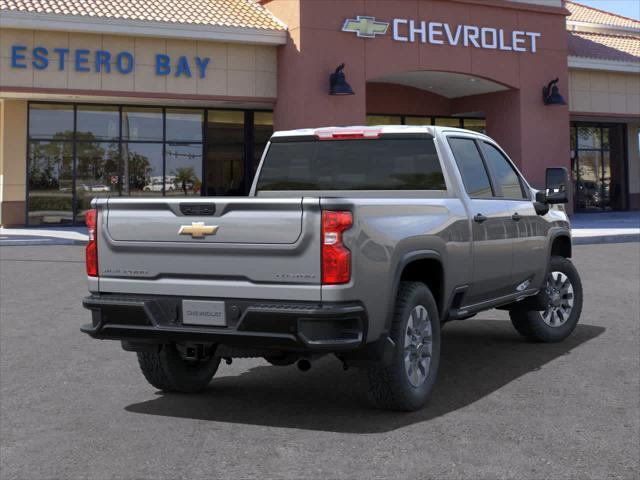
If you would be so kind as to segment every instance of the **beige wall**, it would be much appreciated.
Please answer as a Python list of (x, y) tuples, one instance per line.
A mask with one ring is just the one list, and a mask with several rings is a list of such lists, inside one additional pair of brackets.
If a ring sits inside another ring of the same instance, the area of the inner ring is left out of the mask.
[(570, 112), (608, 114), (635, 116), (640, 115), (640, 74), (609, 72), (586, 70), (570, 70), (569, 81)]
[[(277, 47), (185, 40), (167, 40), (163, 39), (41, 31), (2, 29), (0, 33), (0, 87), (15, 87), (101, 91), (118, 91), (142, 94), (162, 94), (272, 98), (277, 97)], [(120, 74), (112, 67), (111, 73), (95, 72), (95, 50), (108, 50), (114, 55), (124, 50), (135, 54), (135, 70), (129, 74)], [(89, 66), (91, 72), (76, 72), (70, 63), (64, 71), (58, 71), (57, 62), (52, 61), (53, 48), (86, 49), (91, 50)], [(172, 58), (173, 67), (179, 55), (189, 58), (192, 70), (192, 77), (156, 76), (154, 63), (156, 54), (169, 54)], [(49, 50), (50, 65), (46, 70), (36, 70), (31, 65), (31, 51), (34, 46), (43, 46)], [(16, 44), (27, 46), (26, 69), (11, 69), (11, 47)], [(205, 79), (198, 76), (194, 56), (209, 57), (210, 61)]]
[(24, 224), (26, 184), (26, 165), (27, 111), (27, 102), (23, 100), (0, 100), (0, 225), (6, 226), (13, 225), (19, 225)]

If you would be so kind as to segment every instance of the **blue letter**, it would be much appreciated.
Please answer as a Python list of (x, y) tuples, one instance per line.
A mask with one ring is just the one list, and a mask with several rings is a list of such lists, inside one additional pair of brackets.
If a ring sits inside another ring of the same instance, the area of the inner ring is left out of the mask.
[(189, 78), (191, 77), (191, 72), (187, 58), (185, 56), (181, 56), (178, 61), (177, 67), (176, 68), (175, 77), (178, 77), (184, 74), (185, 75)]
[(22, 69), (27, 68), (26, 64), (22, 63), (18, 63), (18, 61), (22, 61), (26, 58), (24, 54), (18, 52), (26, 51), (27, 46), (15, 45), (13, 47), (12, 45), (11, 66), (13, 68), (18, 68)]
[(208, 65), (211, 59), (207, 57), (203, 58), (197, 56), (195, 59), (196, 59), (196, 63), (199, 70), (199, 77), (201, 78), (205, 78), (206, 74), (206, 70)]
[[(117, 55), (116, 62), (116, 67), (118, 71), (122, 74), (127, 74), (131, 73), (134, 69), (134, 57), (131, 53), (127, 52), (121, 52)], [(127, 64), (125, 67), (125, 63)]]
[(59, 70), (62, 71), (65, 69), (65, 55), (69, 53), (69, 49), (63, 48), (55, 48), (54, 50), (59, 56)]
[(89, 50), (82, 49), (78, 49), (75, 53), (75, 70), (79, 72), (89, 72), (90, 68), (83, 65), (89, 62), (88, 61)]
[(33, 51), (33, 59), (32, 64), (35, 69), (42, 70), (48, 68), (48, 50), (43, 47), (36, 47)]
[(168, 55), (162, 54), (156, 54), (156, 75), (161, 76), (169, 75), (171, 73), (170, 58)]
[(103, 67), (106, 73), (111, 73), (111, 66), (110, 62), (111, 60), (111, 56), (110, 52), (102, 50), (98, 50), (95, 55), (96, 67), (96, 72), (101, 72)]

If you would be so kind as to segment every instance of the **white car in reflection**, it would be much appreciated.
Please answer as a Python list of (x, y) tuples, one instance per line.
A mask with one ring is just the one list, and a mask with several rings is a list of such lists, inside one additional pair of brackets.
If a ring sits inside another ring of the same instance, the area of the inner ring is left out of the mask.
[(163, 188), (164, 183), (164, 191), (171, 191), (175, 190), (175, 184), (171, 182), (164, 182), (161, 180), (153, 180), (148, 183), (143, 187), (143, 191), (148, 192), (162, 192)]

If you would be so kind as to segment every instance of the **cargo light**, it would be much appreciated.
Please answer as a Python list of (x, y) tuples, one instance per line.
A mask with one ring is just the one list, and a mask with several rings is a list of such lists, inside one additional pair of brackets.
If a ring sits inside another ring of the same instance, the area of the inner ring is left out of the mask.
[(88, 228), (89, 237), (89, 241), (86, 247), (86, 265), (87, 275), (91, 277), (98, 277), (98, 261), (97, 238), (97, 212), (96, 208), (91, 210), (87, 211), (85, 218), (86, 224)]
[(381, 131), (380, 129), (364, 129), (360, 130), (318, 130), (315, 134), (319, 140), (330, 140), (353, 139), (374, 139), (379, 138)]
[(347, 211), (322, 211), (322, 283), (325, 285), (334, 285), (348, 283), (351, 277), (351, 253), (344, 245), (342, 239), (342, 233), (352, 227), (353, 223), (352, 213)]

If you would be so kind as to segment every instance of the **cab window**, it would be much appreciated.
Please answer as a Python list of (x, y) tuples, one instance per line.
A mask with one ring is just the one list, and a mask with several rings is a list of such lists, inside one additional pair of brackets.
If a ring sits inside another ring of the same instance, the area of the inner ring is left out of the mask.
[(523, 199), (528, 198), (524, 191), (521, 181), (516, 171), (502, 153), (496, 147), (489, 143), (483, 142), (484, 151), (487, 162), (495, 177), (495, 181), (500, 188), (503, 197), (509, 199)]
[(449, 138), (448, 140), (455, 159), (461, 174), (465, 188), (470, 197), (475, 198), (492, 198), (494, 195), (486, 168), (475, 141), (470, 138)]

